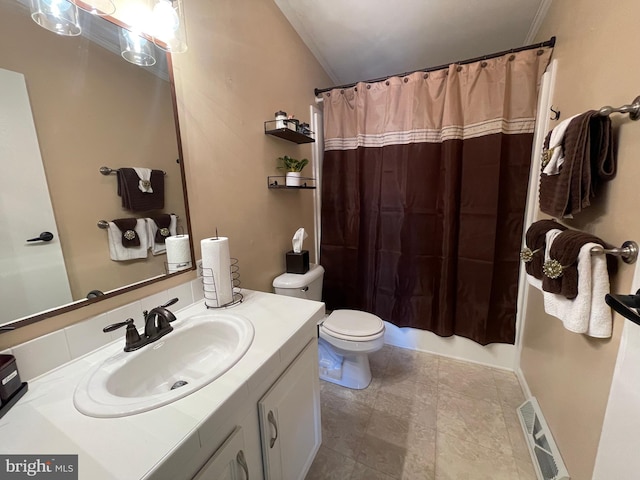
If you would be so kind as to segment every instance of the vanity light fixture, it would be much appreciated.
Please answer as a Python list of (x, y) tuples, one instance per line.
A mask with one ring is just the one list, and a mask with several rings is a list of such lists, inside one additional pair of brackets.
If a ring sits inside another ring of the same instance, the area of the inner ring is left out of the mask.
[(154, 39), (154, 42), (158, 47), (171, 53), (183, 53), (188, 49), (187, 42), (184, 13), (182, 0), (155, 0), (151, 17), (152, 34)]
[(78, 10), (76, 5), (66, 0), (31, 0), (30, 10), (32, 19), (40, 26), (57, 34), (65, 36), (77, 36), (81, 34), (81, 28), (79, 22)]
[(115, 3), (111, 0), (71, 0), (77, 7), (94, 15), (101, 16), (108, 16), (113, 14), (116, 10)]
[(120, 29), (119, 36), (120, 38), (121, 54), (123, 58), (131, 63), (141, 66), (151, 66), (155, 64), (156, 60), (153, 54), (153, 43), (142, 36), (138, 33), (124, 29)]

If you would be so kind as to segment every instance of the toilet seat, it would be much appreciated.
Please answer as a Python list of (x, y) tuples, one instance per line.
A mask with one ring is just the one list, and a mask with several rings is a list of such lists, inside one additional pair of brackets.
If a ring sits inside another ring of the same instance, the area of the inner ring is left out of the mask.
[(383, 336), (385, 327), (381, 319), (373, 314), (354, 310), (336, 310), (321, 324), (320, 328), (325, 334), (338, 339), (363, 342), (375, 340)]

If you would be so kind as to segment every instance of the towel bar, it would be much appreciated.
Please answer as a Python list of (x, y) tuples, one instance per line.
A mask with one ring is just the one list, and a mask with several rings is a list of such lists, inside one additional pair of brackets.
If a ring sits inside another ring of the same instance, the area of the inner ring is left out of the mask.
[(628, 105), (624, 105), (620, 107), (616, 108), (609, 106), (602, 107), (599, 111), (600, 116), (607, 116), (613, 113), (629, 113), (630, 118), (635, 121), (640, 119), (640, 95), (634, 99), (632, 104)]
[(591, 255), (607, 254), (621, 257), (625, 263), (632, 264), (636, 262), (638, 255), (638, 244), (634, 241), (625, 241), (621, 248), (606, 249), (602, 247), (593, 247), (591, 250)]
[[(108, 167), (104, 166), (101, 166), (99, 170), (101, 174), (107, 176), (113, 173), (117, 173), (118, 171), (118, 169), (112, 169)], [(162, 171), (163, 175), (167, 175), (165, 171)]]
[[(97, 223), (97, 227), (101, 229), (108, 229), (109, 227), (109, 222), (105, 220), (99, 220)], [(176, 222), (179, 218), (179, 216), (172, 213), (171, 215), (175, 215), (176, 217)]]

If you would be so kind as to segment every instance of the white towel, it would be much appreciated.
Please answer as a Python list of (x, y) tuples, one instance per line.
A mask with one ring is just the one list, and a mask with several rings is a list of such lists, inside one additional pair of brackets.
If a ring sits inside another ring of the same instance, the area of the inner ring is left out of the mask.
[(139, 218), (134, 229), (140, 240), (140, 247), (125, 248), (122, 244), (122, 232), (114, 222), (108, 222), (108, 239), (110, 256), (111, 260), (118, 261), (123, 261), (143, 258), (147, 258), (149, 246), (147, 229), (145, 219)]
[[(602, 338), (610, 338), (612, 331), (612, 311), (606, 304), (604, 297), (610, 290), (609, 279), (605, 255), (591, 255), (591, 248), (601, 246), (595, 243), (587, 243), (581, 247), (578, 257), (578, 295), (573, 299), (568, 299), (563, 296), (543, 291), (543, 295), (545, 312), (560, 319), (567, 330), (577, 333), (583, 333), (593, 337)], [(542, 291), (542, 281), (528, 275), (529, 284)], [(557, 234), (551, 234), (547, 234), (547, 252)], [(549, 232), (560, 232), (555, 229)], [(545, 259), (549, 258), (545, 254)]]
[(548, 150), (552, 151), (552, 157), (544, 168), (543, 173), (547, 175), (557, 175), (560, 171), (560, 167), (564, 162), (564, 154), (562, 146), (564, 139), (564, 135), (569, 124), (577, 115), (575, 115), (559, 123), (551, 132)]
[[(166, 245), (161, 243), (156, 243), (155, 240), (156, 233), (158, 229), (157, 225), (154, 220), (150, 218), (146, 218), (147, 231), (148, 235), (149, 243), (149, 247), (153, 255), (158, 255), (162, 254), (166, 252)], [(177, 233), (177, 216), (174, 214), (170, 214), (171, 218), (169, 227), (170, 236), (175, 236)]]
[(153, 193), (151, 182), (151, 176), (152, 170), (148, 168), (133, 167), (139, 178), (139, 182), (138, 187), (141, 192), (146, 193)]

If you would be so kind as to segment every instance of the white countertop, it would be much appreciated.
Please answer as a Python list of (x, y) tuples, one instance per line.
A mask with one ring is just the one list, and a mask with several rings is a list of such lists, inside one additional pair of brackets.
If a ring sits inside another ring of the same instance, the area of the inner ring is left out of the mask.
[[(280, 295), (243, 290), (244, 302), (226, 310), (245, 316), (253, 323), (255, 330), (254, 341), (245, 356), (226, 373), (205, 387), (175, 402), (148, 412), (120, 418), (95, 418), (83, 415), (73, 405), (74, 390), (83, 376), (100, 362), (123, 350), (125, 333), (121, 339), (58, 368), (29, 382), (29, 390), (0, 421), (0, 452), (4, 454), (79, 454), (79, 479), (101, 480), (106, 479), (128, 480), (149, 478), (168, 455), (172, 456), (172, 466), (189, 461), (235, 410), (246, 406), (255, 392), (263, 391), (294, 358), (315, 331), (316, 325), (324, 313), (324, 304)], [(201, 301), (176, 313), (177, 320), (208, 311)]]

